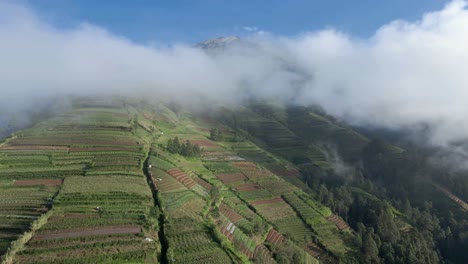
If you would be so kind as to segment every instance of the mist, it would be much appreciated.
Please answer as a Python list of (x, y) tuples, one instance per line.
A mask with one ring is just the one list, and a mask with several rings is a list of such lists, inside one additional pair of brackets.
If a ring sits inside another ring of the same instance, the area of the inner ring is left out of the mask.
[(302, 105), (320, 105), (327, 113), (354, 125), (379, 127), (394, 129), (428, 127), (428, 144), (446, 146), (468, 138), (468, 105), (465, 101), (468, 97), (468, 14), (466, 1), (454, 0), (441, 10), (428, 13), (416, 21), (397, 20), (381, 26), (370, 38), (360, 38), (330, 28), (319, 31), (307, 32), (291, 37), (280, 36), (268, 33), (253, 34), (240, 41), (226, 47), (225, 51), (212, 54), (187, 43), (173, 45), (136, 43), (96, 25), (84, 22), (75, 28), (59, 28), (43, 19), (29, 6), (0, 1), (0, 114), (32, 107), (37, 101), (52, 97), (73, 95), (86, 96), (130, 96), (153, 97), (166, 96), (178, 99), (182, 103), (190, 103), (196, 97), (224, 104), (241, 102), (249, 97), (266, 98), (281, 98), (286, 103)]

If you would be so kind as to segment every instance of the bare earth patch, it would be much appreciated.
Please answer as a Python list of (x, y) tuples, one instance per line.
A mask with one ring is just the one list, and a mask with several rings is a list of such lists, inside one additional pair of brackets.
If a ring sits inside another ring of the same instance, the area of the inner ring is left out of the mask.
[(251, 191), (262, 189), (261, 185), (249, 183), (247, 184), (242, 184), (235, 187), (235, 188), (238, 192), (242, 192)]
[(198, 145), (203, 148), (209, 148), (218, 147), (218, 145), (212, 141), (210, 140), (189, 140), (189, 142), (195, 145)]
[(244, 181), (248, 179), (241, 173), (226, 173), (224, 174), (220, 174), (216, 175), (223, 183), (227, 184), (231, 183)]

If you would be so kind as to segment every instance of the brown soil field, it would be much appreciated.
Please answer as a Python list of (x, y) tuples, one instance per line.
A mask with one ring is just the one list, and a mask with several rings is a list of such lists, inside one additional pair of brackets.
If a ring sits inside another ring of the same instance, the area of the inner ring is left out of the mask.
[(346, 230), (350, 228), (348, 224), (343, 220), (336, 215), (333, 214), (326, 218), (326, 219), (331, 222), (335, 224), (338, 228), (338, 229), (342, 230)]
[(239, 221), (240, 220), (244, 219), (243, 218), (242, 216), (238, 214), (233, 210), (229, 207), (223, 203), (219, 206), (219, 211), (225, 216), (232, 222), (234, 223)]
[(196, 182), (204, 188), (209, 191), (211, 191), (212, 187), (212, 185), (204, 180), (198, 177), (195, 178), (195, 182)]
[(189, 140), (189, 142), (195, 145), (198, 145), (203, 148), (209, 148), (218, 147), (218, 145), (212, 141), (210, 140)]
[(175, 178), (185, 186), (190, 189), (191, 188), (197, 184), (187, 175), (182, 171), (181, 170), (176, 168), (177, 169), (172, 169), (167, 171), (167, 173), (168, 173)]
[(263, 188), (260, 185), (256, 184), (249, 183), (251, 184), (242, 184), (235, 187), (235, 189), (239, 192), (252, 191), (261, 189)]
[(224, 174), (220, 174), (216, 175), (223, 183), (227, 184), (235, 182), (239, 182), (247, 180), (247, 178), (241, 173), (228, 173)]
[(284, 236), (274, 229), (272, 228), (269, 232), (267, 236), (266, 241), (275, 245), (281, 245), (285, 240)]
[(236, 167), (241, 169), (244, 168), (250, 168), (254, 169), (258, 167), (257, 166), (255, 163), (250, 162), (246, 162), (240, 161), (242, 162), (232, 162), (231, 164)]
[(125, 118), (129, 118), (131, 117), (127, 114), (123, 113), (112, 113), (112, 116), (117, 117)]

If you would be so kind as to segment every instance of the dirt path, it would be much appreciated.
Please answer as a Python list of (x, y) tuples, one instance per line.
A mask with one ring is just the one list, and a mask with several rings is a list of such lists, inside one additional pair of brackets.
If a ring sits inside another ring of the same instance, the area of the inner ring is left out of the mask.
[(161, 202), (158, 198), (158, 190), (156, 185), (155, 180), (149, 168), (149, 163), (150, 151), (148, 148), (148, 152), (146, 152), (145, 160), (143, 164), (143, 172), (145, 175), (150, 188), (152, 192), (154, 202), (154, 206), (158, 207), (161, 213), (158, 220), (159, 224), (159, 228), (158, 235), (161, 246), (161, 263), (164, 264), (168, 263), (167, 258), (167, 253), (169, 245), (164, 232), (164, 224), (165, 214), (163, 209), (161, 206)]

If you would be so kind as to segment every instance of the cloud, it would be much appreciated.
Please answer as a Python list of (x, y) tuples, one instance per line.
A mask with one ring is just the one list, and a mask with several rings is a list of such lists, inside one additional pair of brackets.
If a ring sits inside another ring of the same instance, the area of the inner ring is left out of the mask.
[(376, 124), (392, 128), (409, 127), (425, 123), (431, 127), (431, 141), (435, 144), (442, 144), (467, 137), (468, 123), (465, 119), (468, 113), (468, 106), (465, 102), (468, 97), (468, 79), (466, 73), (468, 61), (468, 17), (465, 1), (453, 1), (442, 10), (426, 14), (421, 20), (415, 22), (395, 21), (382, 27), (369, 39), (362, 40), (353, 38), (335, 31), (324, 31), (306, 35), (292, 40), (286, 40), (296, 60), (309, 72), (314, 73), (314, 78), (303, 91), (299, 100), (303, 103), (316, 103), (322, 105), (328, 112), (359, 124)]
[(243, 26), (242, 29), (248, 32), (254, 32), (259, 31), (259, 28), (255, 26)]
[[(465, 1), (455, 0), (439, 11), (427, 13), (418, 21), (397, 20), (384, 25), (369, 38), (361, 39), (332, 29), (310, 32), (294, 37), (284, 37), (271, 34), (254, 34), (240, 43), (226, 47), (222, 53), (212, 56), (189, 45), (162, 47), (138, 44), (95, 25), (84, 23), (73, 29), (59, 29), (42, 20), (29, 7), (0, 1), (0, 70), (1, 104), (12, 109), (41, 97), (70, 94), (89, 95), (99, 94), (104, 95), (172, 96), (188, 103), (197, 95), (220, 102), (237, 102), (249, 96), (282, 98), (289, 103), (308, 105), (319, 105), (329, 113), (354, 124), (393, 128), (429, 127), (430, 143), (440, 145), (466, 139), (468, 135), (468, 105), (465, 101), (468, 97), (468, 14)], [(243, 27), (248, 31), (258, 31), (257, 27)]]

